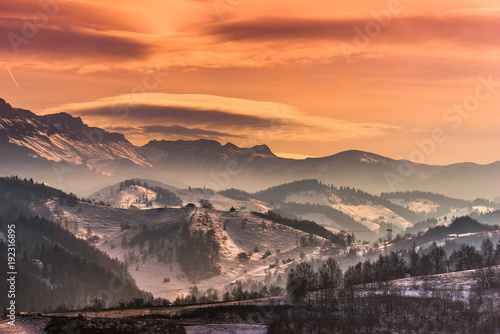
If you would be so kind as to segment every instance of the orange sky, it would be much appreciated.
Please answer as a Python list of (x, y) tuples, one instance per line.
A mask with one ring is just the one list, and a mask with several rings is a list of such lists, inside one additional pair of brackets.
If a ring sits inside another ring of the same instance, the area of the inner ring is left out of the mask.
[(82, 117), (88, 124), (124, 133), (133, 144), (142, 145), (152, 139), (186, 139), (211, 138), (244, 146), (266, 143), (275, 152), (285, 156), (323, 156), (349, 149), (365, 150), (395, 158), (404, 158), (424, 163), (443, 164), (466, 161), (485, 163), (500, 160), (500, 116), (500, 5), (497, 0), (457, 0), (453, 1), (425, 0), (302, 1), (266, 0), (150, 0), (145, 2), (109, 0), (68, 1), (64, 0), (19, 0), (1, 4), (0, 25), (0, 96), (16, 107), (23, 107), (38, 113), (65, 111)]

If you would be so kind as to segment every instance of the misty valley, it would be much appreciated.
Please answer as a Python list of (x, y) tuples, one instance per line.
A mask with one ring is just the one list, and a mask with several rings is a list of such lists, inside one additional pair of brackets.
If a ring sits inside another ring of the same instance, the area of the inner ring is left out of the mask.
[[(16, 226), (15, 262), (17, 271), (16, 322), (28, 331), (55, 333), (123, 333), (128, 332), (163, 333), (324, 333), (385, 332), (392, 329), (428, 333), (480, 332), (489, 330), (500, 323), (498, 308), (500, 266), (500, 204), (486, 199), (465, 200), (425, 191), (389, 192), (376, 196), (355, 188), (329, 185), (314, 179), (305, 179), (254, 192), (236, 189), (178, 188), (153, 180), (129, 179), (107, 186), (87, 197), (78, 197), (33, 180), (13, 176), (0, 178), (1, 202), (1, 231)], [(0, 243), (2, 263), (7, 262), (8, 235), (2, 232)], [(9, 318), (8, 303), (3, 303), (3, 317)], [(2, 291), (9, 291), (8, 281), (2, 280)], [(9, 326), (3, 323), (2, 332), (10, 332)]]

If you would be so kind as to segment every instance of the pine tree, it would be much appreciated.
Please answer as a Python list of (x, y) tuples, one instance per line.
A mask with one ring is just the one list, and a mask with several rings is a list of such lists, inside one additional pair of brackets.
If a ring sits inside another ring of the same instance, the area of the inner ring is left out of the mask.
[(29, 263), (29, 259), (26, 251), (25, 249), (23, 252), (23, 261), (26, 265), (27, 264)]
[(50, 283), (53, 284), (58, 284), (59, 282), (59, 278), (57, 269), (54, 265), (50, 274)]
[(45, 255), (46, 251), (45, 248), (45, 244), (42, 244), (41, 250), (40, 253), (40, 259), (43, 263), (45, 259)]
[(47, 265), (48, 264), (44, 264), (41, 274), (41, 277), (45, 279), (49, 278), (49, 271)]

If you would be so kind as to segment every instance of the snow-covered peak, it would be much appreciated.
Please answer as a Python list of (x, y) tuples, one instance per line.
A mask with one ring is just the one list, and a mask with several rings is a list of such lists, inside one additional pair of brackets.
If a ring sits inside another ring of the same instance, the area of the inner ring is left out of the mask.
[(43, 158), (56, 162), (66, 162), (77, 165), (84, 165), (104, 174), (109, 174), (111, 169), (101, 167), (112, 161), (128, 160), (137, 165), (144, 166), (151, 166), (137, 151), (137, 148), (127, 141), (123, 135), (110, 133), (102, 129), (90, 127), (83, 122), (81, 118), (72, 116), (66, 113), (38, 116), (26, 110), (12, 108), (9, 104), (1, 99), (0, 104), (0, 138), (7, 142), (34, 151), (30, 156)]

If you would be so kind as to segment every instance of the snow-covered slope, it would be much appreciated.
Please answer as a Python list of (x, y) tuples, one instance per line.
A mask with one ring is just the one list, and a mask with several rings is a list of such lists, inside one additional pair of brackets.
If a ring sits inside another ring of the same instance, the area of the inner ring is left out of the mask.
[(216, 210), (227, 211), (231, 208), (235, 208), (237, 211), (250, 212), (254, 211), (257, 212), (266, 212), (271, 208), (267, 203), (253, 199), (243, 200), (238, 200), (226, 197), (217, 192), (207, 189), (199, 189), (184, 190), (177, 190), (173, 192), (182, 199), (185, 204), (190, 203), (198, 204), (200, 200), (208, 200)]
[[(131, 186), (121, 191), (117, 190), (115, 191), (111, 191), (107, 194), (100, 194), (92, 199), (96, 202), (102, 202), (114, 208), (131, 209), (147, 209), (164, 207), (164, 205), (156, 202), (157, 193), (149, 189), (139, 186)], [(147, 204), (152, 201), (151, 205)]]
[[(434, 275), (401, 279), (388, 282), (389, 287), (397, 288), (402, 296), (421, 297), (437, 296), (441, 297), (446, 296), (451, 296), (456, 301), (469, 302), (470, 295), (477, 285), (478, 270), (471, 270)], [(500, 296), (500, 292), (497, 288), (484, 292), (483, 298), (497, 301)], [(496, 266), (491, 268), (500, 274), (500, 267)], [(440, 304), (444, 304), (441, 300)]]
[[(192, 189), (173, 189), (172, 192), (182, 200), (184, 206), (190, 203), (200, 207), (200, 201), (205, 200), (211, 203), (214, 209), (222, 211), (227, 211), (234, 207), (237, 211), (250, 212), (265, 212), (270, 210), (270, 206), (264, 202), (252, 199), (244, 200), (238, 200), (227, 197), (219, 193), (209, 189), (194, 188)], [(101, 202), (114, 208), (132, 209), (147, 209), (164, 207), (164, 205), (155, 201), (157, 194), (153, 191), (140, 186), (132, 186), (120, 191), (118, 186), (113, 187), (107, 187), (93, 194), (90, 198), (97, 203)], [(147, 201), (152, 201), (151, 206), (146, 205)]]
[[(150, 230), (179, 222), (189, 222), (191, 230), (203, 230), (214, 229), (221, 248), (219, 254), (222, 274), (196, 283), (199, 290), (215, 289), (222, 293), (228, 284), (237, 280), (273, 283), (289, 264), (282, 264), (283, 260), (300, 258), (302, 252), (306, 258), (321, 257), (320, 248), (311, 246), (297, 247), (300, 237), (308, 237), (308, 234), (258, 218), (249, 213), (202, 209), (164, 209), (142, 210), (119, 209), (84, 203), (73, 207), (65, 206), (60, 207), (57, 201), (46, 203), (50, 209), (58, 213), (52, 217), (62, 223), (66, 221), (77, 226), (75, 230), (77, 236), (84, 238), (91, 236), (97, 239), (96, 246), (110, 255), (128, 264), (130, 273), (136, 281), (138, 287), (159, 296), (172, 299), (181, 294), (187, 294), (194, 284), (188, 280), (176, 259), (175, 248), (179, 244), (178, 233), (164, 239), (164, 248), (174, 250), (172, 263), (166, 263), (163, 258), (148, 253), (148, 242), (143, 249), (138, 245), (131, 247), (123, 240), (130, 240), (146, 228)], [(241, 262), (237, 256), (240, 252), (254, 253), (247, 261)], [(262, 258), (267, 249), (271, 252), (270, 256)], [(270, 269), (277, 262), (277, 267)]]
[(26, 111), (18, 114), (14, 113), (11, 118), (0, 117), (0, 136), (6, 138), (9, 143), (29, 149), (33, 152), (32, 157), (40, 157), (55, 162), (65, 162), (77, 165), (85, 165), (90, 168), (106, 173), (112, 172), (106, 166), (106, 162), (124, 159), (129, 160), (135, 164), (143, 166), (151, 166), (148, 162), (136, 152), (136, 147), (126, 140), (123, 135), (109, 133), (104, 130), (87, 126), (80, 118), (75, 118), (68, 114), (63, 113), (54, 115), (38, 116)]
[(412, 223), (383, 206), (371, 204), (363, 205), (334, 204), (332, 207), (347, 214), (367, 227), (372, 231), (379, 230), (382, 222), (391, 223), (395, 226), (404, 229), (413, 225)]
[[(391, 223), (395, 226), (404, 229), (413, 225), (411, 222), (383, 206), (364, 201), (366, 203), (354, 205), (343, 200), (331, 190), (318, 191), (313, 190), (291, 193), (285, 198), (285, 202), (292, 203), (309, 204), (327, 206), (342, 212), (350, 216), (360, 223), (364, 225), (369, 229), (373, 231), (379, 230), (382, 222), (387, 223)], [(312, 220), (325, 227), (343, 229), (342, 225), (335, 221), (324, 216), (319, 213), (309, 212), (311, 213), (299, 215), (303, 218)]]

